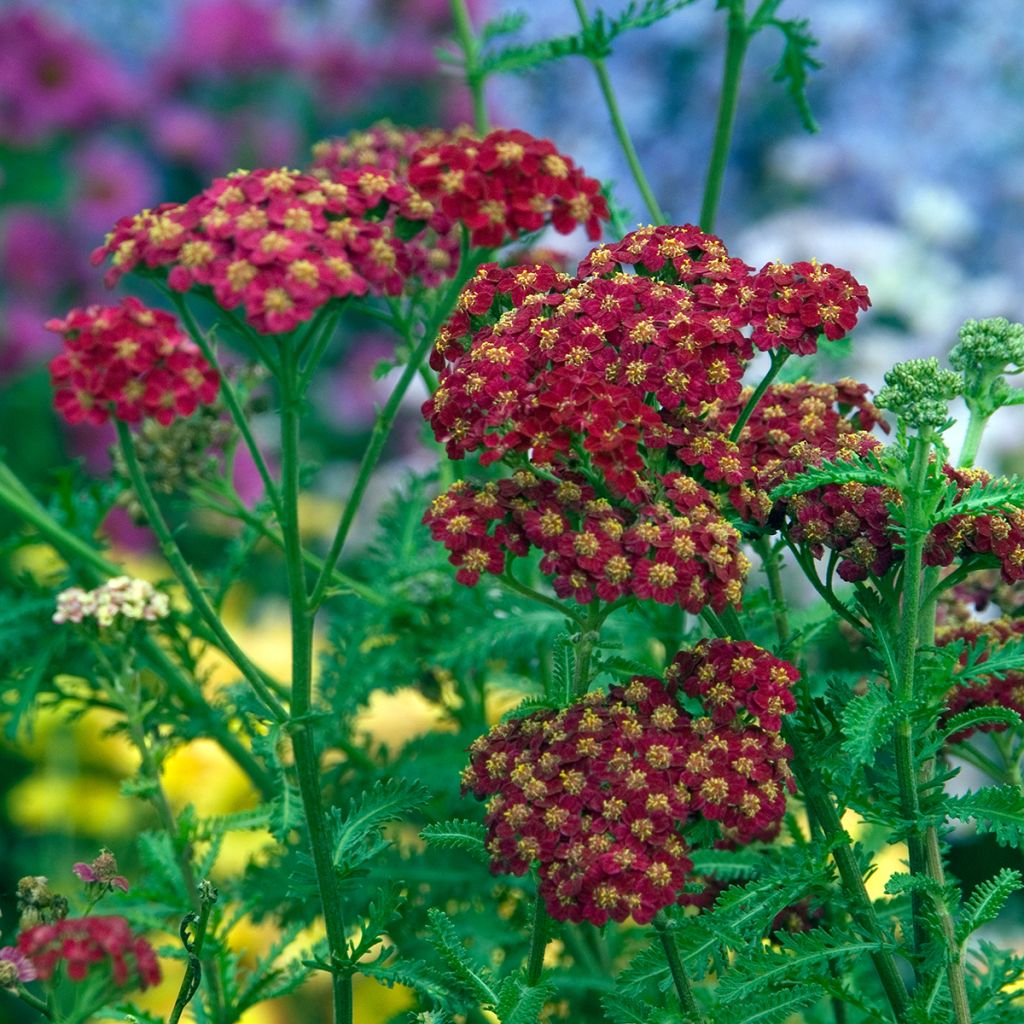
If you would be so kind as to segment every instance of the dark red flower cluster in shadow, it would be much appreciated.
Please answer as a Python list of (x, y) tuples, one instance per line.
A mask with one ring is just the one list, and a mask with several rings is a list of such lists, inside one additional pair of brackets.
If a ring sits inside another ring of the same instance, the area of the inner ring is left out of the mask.
[(48, 980), (61, 963), (65, 966), (69, 978), (75, 982), (85, 980), (95, 966), (109, 967), (113, 983), (119, 988), (146, 988), (160, 983), (161, 972), (154, 950), (146, 939), (132, 934), (129, 924), (125, 918), (117, 916), (94, 916), (81, 918), (67, 918), (51, 924), (39, 924), (18, 935), (17, 950), (31, 960), (39, 978)]
[(46, 326), (64, 337), (64, 351), (50, 362), (55, 408), (70, 423), (104, 424), (111, 416), (129, 423), (151, 418), (166, 426), (179, 416), (190, 416), (200, 404), (212, 404), (219, 390), (219, 376), (195, 344), (182, 333), (173, 315), (147, 307), (130, 296), (114, 307), (93, 306), (73, 310), (63, 319), (50, 320)]
[[(639, 923), (649, 922), (658, 910), (678, 902), (691, 868), (686, 827), (699, 820), (718, 823), (723, 844), (771, 838), (777, 830), (792, 783), (788, 763), (791, 753), (779, 733), (781, 716), (795, 709), (790, 688), (799, 675), (794, 667), (752, 644), (713, 639), (677, 656), (662, 680), (644, 677), (586, 696), (562, 711), (539, 711), (501, 724), (472, 744), (470, 765), (463, 774), (464, 788), (489, 801), (486, 819), (493, 872), (524, 873), (535, 863), (540, 873), (540, 893), (550, 914), (556, 919), (599, 924), (632, 916)], [(704, 714), (692, 718), (677, 699), (680, 693), (703, 704)]]

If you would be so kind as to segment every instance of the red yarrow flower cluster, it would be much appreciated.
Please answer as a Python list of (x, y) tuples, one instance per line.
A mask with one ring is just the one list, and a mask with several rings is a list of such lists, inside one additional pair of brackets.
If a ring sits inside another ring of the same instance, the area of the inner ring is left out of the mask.
[(65, 318), (48, 321), (47, 328), (64, 336), (64, 351), (51, 361), (50, 368), (56, 410), (70, 423), (104, 424), (111, 417), (131, 424), (149, 417), (166, 426), (178, 417), (191, 415), (199, 405), (213, 403), (219, 389), (219, 376), (195, 344), (182, 333), (174, 316), (145, 306), (130, 296), (114, 307), (91, 306), (72, 310)]
[(387, 171), (370, 168), (339, 173), (332, 181), (286, 169), (240, 172), (219, 180), (184, 204), (165, 204), (121, 220), (93, 256), (93, 263), (113, 260), (106, 279), (110, 286), (132, 269), (166, 272), (169, 287), (182, 292), (198, 287), (208, 289), (221, 308), (243, 307), (248, 323), (261, 333), (285, 333), (311, 318), (325, 303), (352, 295), (400, 293), (412, 266), (405, 244), (381, 218), (392, 209), (411, 222), (426, 222), (434, 208)]
[[(998, 675), (984, 676), (968, 685), (954, 686), (947, 695), (946, 710), (939, 721), (943, 726), (953, 716), (965, 711), (985, 707), (999, 707), (1011, 709), (1024, 717), (1024, 672), (1010, 671)], [(984, 622), (975, 620), (941, 627), (936, 632), (936, 643), (942, 647), (960, 640), (970, 645), (985, 639), (994, 649), (1013, 641), (1018, 641), (1024, 634), (1024, 619), (1001, 618)], [(953, 734), (948, 740), (954, 743), (964, 741), (977, 731), (1004, 731), (1008, 726), (1002, 723), (989, 722), (980, 724)]]
[(614, 506), (583, 481), (568, 478), (556, 483), (523, 469), (508, 479), (476, 486), (462, 480), (433, 501), (424, 517), (434, 538), (447, 546), (460, 583), (474, 586), (484, 572), (500, 576), (515, 558), (527, 555), (532, 546), (544, 552), (538, 567), (551, 578), (556, 595), (587, 605), (596, 598), (610, 602), (626, 595), (681, 607), (694, 614), (709, 606), (716, 610), (739, 603), (749, 564), (740, 547), (740, 534), (721, 514), (711, 494), (689, 477), (670, 473), (659, 480), (666, 500), (633, 506), (621, 501)]
[[(343, 137), (323, 140), (313, 146), (313, 175), (329, 181), (344, 181), (352, 172), (372, 168), (390, 173), (406, 184), (412, 156), (423, 146), (437, 146), (470, 135), (470, 129), (464, 128), (452, 133), (437, 129), (417, 130), (397, 127), (385, 121)], [(407, 275), (416, 279), (425, 287), (432, 288), (454, 275), (458, 267), (460, 244), (458, 224), (439, 210), (425, 197), (413, 189), (418, 210), (435, 210), (427, 225), (410, 225), (399, 221), (400, 207), (391, 206), (381, 221), (394, 236), (403, 237), (405, 254), (409, 263)], [(409, 199), (405, 208), (415, 201)]]
[(119, 988), (146, 988), (160, 983), (161, 973), (154, 949), (144, 937), (133, 935), (126, 919), (116, 916), (95, 916), (76, 919), (69, 918), (50, 924), (37, 925), (21, 933), (17, 941), (17, 950), (30, 959), (39, 977), (44, 981), (50, 979), (59, 965), (64, 964), (69, 978), (76, 982), (85, 980), (94, 968), (101, 965), (110, 969), (112, 981)]
[[(589, 694), (563, 711), (541, 711), (500, 724), (472, 745), (470, 765), (463, 774), (464, 789), (489, 800), (486, 821), (493, 872), (525, 873), (533, 863), (538, 865), (541, 896), (552, 918), (603, 925), (608, 919), (649, 922), (658, 910), (678, 902), (693, 865), (688, 856), (687, 825), (701, 819), (718, 823), (726, 844), (771, 838), (784, 814), (787, 791), (793, 789), (787, 760), (792, 754), (777, 732), (757, 725), (754, 717), (743, 712), (717, 724), (710, 715), (691, 719), (674, 696), (689, 675), (680, 669), (671, 681), (635, 676), (627, 685)], [(754, 675), (764, 676), (764, 658), (786, 666), (760, 651)], [(732, 671), (716, 650), (715, 670)], [(695, 651), (689, 667), (698, 672), (703, 658)], [(749, 653), (736, 653), (745, 673)], [(792, 665), (778, 671), (795, 678)]]
[(520, 130), (494, 130), (480, 140), (464, 137), (421, 147), (411, 158), (408, 174), (411, 186), (438, 206), (442, 214), (468, 227), (472, 245), (493, 249), (550, 223), (558, 231), (565, 234), (582, 225), (591, 239), (600, 237), (602, 223), (610, 219), (606, 200), (600, 193), (600, 182), (589, 177), (547, 139), (540, 139)]

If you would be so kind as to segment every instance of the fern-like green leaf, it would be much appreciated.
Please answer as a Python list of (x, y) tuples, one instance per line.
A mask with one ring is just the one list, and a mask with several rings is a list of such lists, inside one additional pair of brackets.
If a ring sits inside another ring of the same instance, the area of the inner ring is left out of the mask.
[(943, 808), (947, 817), (965, 821), (973, 820), (979, 833), (993, 834), (1000, 845), (1018, 848), (1024, 844), (1024, 795), (1016, 786), (1006, 785), (985, 788), (959, 796), (946, 798)]
[(957, 941), (962, 943), (981, 926), (995, 920), (1012, 894), (1024, 887), (1024, 879), (1019, 871), (1003, 867), (994, 877), (978, 885), (964, 907), (957, 929)]
[(961, 515), (974, 516), (1011, 512), (1024, 507), (1024, 481), (1017, 477), (1005, 477), (984, 483), (976, 482), (965, 491), (960, 492), (960, 485), (953, 481), (948, 484), (943, 500), (933, 518), (933, 523), (940, 523)]
[(456, 1013), (467, 1005), (461, 986), (457, 989), (452, 987), (446, 978), (441, 976), (434, 966), (418, 960), (395, 959), (391, 962), (371, 961), (359, 965), (360, 973), (378, 980), (390, 988), (397, 984), (410, 988), (443, 1007), (447, 1012)]
[(959, 713), (946, 720), (940, 735), (940, 742), (945, 742), (957, 733), (983, 725), (1000, 725), (1010, 727), (1020, 726), (1022, 720), (1020, 714), (1012, 708), (993, 706), (987, 707), (983, 706), (970, 709)]
[(807, 95), (807, 86), (810, 72), (821, 68), (822, 64), (810, 54), (819, 41), (810, 33), (808, 19), (772, 19), (770, 24), (782, 34), (784, 40), (783, 53), (773, 73), (773, 81), (783, 85), (795, 106), (805, 130), (810, 133), (817, 132), (818, 126), (812, 113)]
[(400, 818), (409, 811), (425, 802), (431, 794), (423, 785), (403, 779), (393, 778), (379, 783), (352, 800), (345, 812), (338, 808), (331, 808), (332, 862), (340, 873), (349, 874), (387, 845), (380, 835), (382, 825)]
[(443, 848), (464, 850), (486, 863), (489, 857), (485, 848), (486, 829), (484, 825), (467, 819), (449, 821), (426, 826), (420, 833), (420, 837), (430, 844)]
[(793, 1015), (815, 1003), (822, 995), (822, 990), (814, 986), (800, 986), (749, 999), (740, 1008), (731, 999), (726, 1006), (721, 1007), (713, 1017), (714, 1024), (785, 1024)]
[(842, 713), (843, 751), (855, 770), (871, 760), (875, 752), (890, 736), (900, 710), (888, 687), (880, 683), (875, 683), (862, 695), (856, 696), (847, 703)]
[(896, 487), (896, 480), (881, 464), (876, 456), (870, 455), (866, 457), (857, 456), (830, 462), (825, 462), (818, 466), (809, 468), (775, 488), (770, 495), (772, 501), (779, 501), (810, 490), (829, 485), (839, 485), (850, 482), (857, 482), (872, 486)]
[(879, 951), (884, 948), (884, 943), (868, 941), (840, 930), (816, 929), (807, 932), (777, 936), (781, 945), (781, 951), (765, 949), (751, 951), (737, 961), (732, 970), (723, 975), (719, 989), (720, 996), (733, 1002), (746, 999), (763, 989), (789, 981), (805, 981), (816, 966), (847, 956), (861, 956)]
[(662, 1018), (663, 1008), (643, 1000), (617, 993), (605, 995), (601, 997), (602, 1006), (609, 1020), (614, 1024), (658, 1024), (657, 1018)]
[(764, 857), (749, 850), (731, 850), (704, 849), (692, 851), (691, 858), (694, 873), (700, 875), (709, 875), (723, 881), (752, 878), (764, 867), (765, 861)]
[(431, 941), (453, 978), (477, 997), (487, 1007), (495, 1007), (498, 1003), (498, 997), (491, 984), (490, 972), (484, 967), (476, 964), (464, 945), (451, 919), (443, 911), (433, 908), (428, 911), (429, 926)]
[(406, 900), (402, 885), (392, 881), (383, 888), (379, 889), (370, 903), (366, 921), (363, 926), (359, 940), (350, 951), (349, 960), (354, 964), (374, 947), (390, 924), (397, 918)]
[(501, 986), (496, 1012), (501, 1024), (533, 1024), (540, 1019), (541, 1012), (546, 1002), (554, 996), (555, 988), (548, 984), (529, 986), (517, 973), (505, 978)]

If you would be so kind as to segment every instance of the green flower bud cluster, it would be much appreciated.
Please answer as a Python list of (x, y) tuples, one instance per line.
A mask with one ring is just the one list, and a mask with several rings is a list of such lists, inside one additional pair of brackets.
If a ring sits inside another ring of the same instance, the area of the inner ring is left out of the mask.
[[(232, 423), (223, 418), (223, 410), (218, 404), (199, 408), (191, 417), (177, 419), (165, 427), (151, 419), (143, 422), (136, 437), (136, 451), (154, 490), (160, 493), (170, 494), (205, 480), (216, 479), (220, 474), (221, 452), (231, 443), (235, 431)], [(133, 490), (127, 488), (118, 496), (117, 503), (126, 509), (134, 520), (142, 521), (145, 517)], [(115, 473), (124, 480), (129, 477), (120, 449), (112, 448)]]
[(933, 358), (913, 359), (897, 364), (884, 375), (885, 385), (878, 393), (875, 404), (896, 414), (900, 421), (907, 426), (919, 429), (944, 429), (949, 420), (948, 403), (962, 393), (963, 379), (959, 373), (941, 368), (937, 359)]
[(950, 364), (964, 375), (964, 394), (969, 407), (986, 417), (1002, 406), (1018, 401), (1002, 375), (1006, 373), (1017, 373), (1024, 369), (1024, 324), (1010, 322), (1002, 317), (966, 321), (959, 331), (960, 342), (950, 352)]

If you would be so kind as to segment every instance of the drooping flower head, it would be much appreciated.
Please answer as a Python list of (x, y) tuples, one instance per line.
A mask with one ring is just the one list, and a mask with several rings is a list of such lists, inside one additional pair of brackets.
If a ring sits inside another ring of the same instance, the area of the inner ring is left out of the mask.
[(213, 402), (219, 390), (219, 378), (196, 345), (181, 332), (175, 318), (166, 312), (147, 307), (130, 296), (114, 307), (91, 306), (72, 310), (65, 318), (48, 321), (47, 328), (63, 336), (65, 350), (51, 361), (50, 368), (56, 410), (70, 423), (104, 424), (111, 417), (131, 423), (150, 417), (165, 425), (177, 417), (191, 415), (199, 405)]
[(387, 172), (375, 169), (343, 172), (333, 182), (295, 171), (282, 169), (241, 172), (219, 180), (185, 204), (166, 204), (119, 221), (103, 245), (93, 255), (94, 264), (112, 258), (106, 281), (112, 285), (130, 269), (166, 273), (169, 286), (175, 290), (208, 289), (217, 303), (228, 310), (241, 306), (250, 325), (262, 333), (284, 333), (309, 320), (325, 303), (351, 295), (399, 293), (411, 268), (406, 247), (382, 218), (392, 208), (411, 223), (425, 221), (434, 209)]
[(600, 238), (601, 224), (611, 218), (598, 181), (585, 175), (568, 156), (561, 154), (550, 140), (539, 139), (523, 131), (498, 129), (479, 140), (465, 136), (423, 146), (412, 155), (408, 173), (409, 183), (425, 198), (435, 203), (444, 215), (470, 228), (472, 244), (493, 249), (550, 223), (558, 232), (567, 233), (582, 225), (591, 239)]
[(82, 918), (69, 918), (50, 924), (40, 924), (19, 933), (17, 950), (30, 960), (39, 978), (49, 980), (60, 965), (64, 966), (71, 981), (82, 982), (95, 971), (109, 970), (112, 984), (119, 989), (148, 988), (160, 982), (161, 972), (154, 950), (145, 938), (133, 934), (126, 919), (115, 916), (94, 916)]
[[(471, 762), (463, 776), (464, 788), (489, 801), (486, 819), (492, 871), (522, 874), (536, 863), (541, 879), (540, 894), (555, 919), (599, 924), (632, 916), (639, 923), (649, 922), (658, 910), (678, 902), (691, 870), (689, 826), (701, 820), (718, 823), (723, 841), (733, 843), (772, 837), (784, 813), (786, 792), (792, 788), (788, 764), (790, 752), (778, 732), (779, 715), (794, 708), (789, 689), (797, 670), (753, 645), (720, 641), (680, 655), (667, 681), (636, 676), (626, 685), (591, 693), (564, 710), (536, 712), (501, 724), (471, 746)], [(693, 719), (675, 698), (681, 689), (704, 703), (706, 714)], [(719, 690), (729, 687), (730, 698), (718, 701)]]

